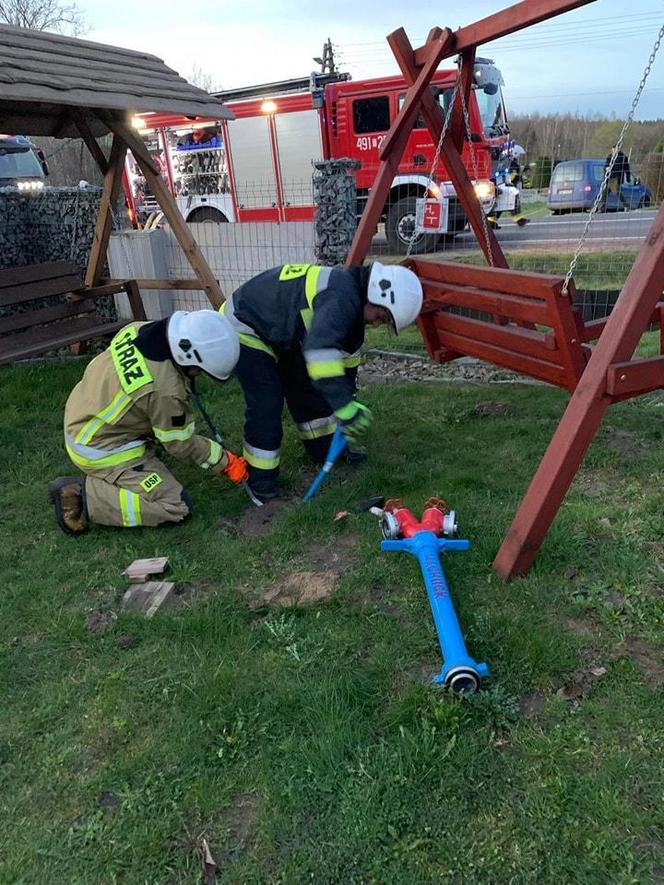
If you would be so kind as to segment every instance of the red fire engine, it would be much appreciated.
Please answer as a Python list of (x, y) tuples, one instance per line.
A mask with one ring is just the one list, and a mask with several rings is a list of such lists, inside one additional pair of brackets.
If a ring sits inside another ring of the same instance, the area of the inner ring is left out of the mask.
[[(188, 222), (277, 221), (312, 219), (312, 160), (346, 158), (358, 160), (361, 166), (355, 173), (360, 215), (378, 169), (379, 149), (405, 97), (406, 85), (400, 76), (352, 82), (347, 74), (312, 74), (309, 79), (285, 81), (218, 94), (235, 114), (235, 121), (192, 120), (164, 114), (148, 114), (135, 118), (134, 125), (142, 132)], [(422, 121), (418, 121), (411, 135), (385, 207), (383, 219), (389, 244), (396, 252), (405, 252), (415, 232), (417, 199), (425, 196), (447, 198), (447, 233), (461, 231), (467, 222), (441, 161), (431, 174), (436, 147)], [(470, 140), (467, 135), (462, 157), (487, 212), (493, 203), (492, 165), (509, 135), (501, 88), (503, 79), (492, 60), (477, 60), (469, 104)], [(144, 220), (154, 206), (130, 158), (128, 165), (127, 194), (130, 211)], [(441, 70), (434, 76), (432, 89), (444, 110), (453, 96), (456, 70)], [(433, 235), (421, 233), (412, 252), (431, 248)]]

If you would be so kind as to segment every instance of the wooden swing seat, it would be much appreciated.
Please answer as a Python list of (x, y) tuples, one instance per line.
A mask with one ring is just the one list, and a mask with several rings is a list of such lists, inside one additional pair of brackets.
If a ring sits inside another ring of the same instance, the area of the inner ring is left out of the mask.
[[(574, 392), (592, 351), (587, 343), (599, 337), (607, 322), (606, 318), (583, 323), (580, 310), (574, 306), (576, 291), (572, 280), (567, 293), (563, 292), (564, 276), (414, 259), (404, 262), (420, 279), (424, 292), (424, 305), (418, 324), (430, 359), (442, 363), (464, 356), (471, 356)], [(664, 302), (660, 302), (650, 320), (664, 330)], [(452, 307), (474, 312), (473, 318), (451, 312)]]

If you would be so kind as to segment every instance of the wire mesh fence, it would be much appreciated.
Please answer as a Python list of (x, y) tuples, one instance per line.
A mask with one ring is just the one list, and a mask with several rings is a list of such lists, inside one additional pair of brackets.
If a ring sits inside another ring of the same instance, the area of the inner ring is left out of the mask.
[[(247, 279), (279, 263), (342, 263), (344, 254), (337, 249), (332, 257), (320, 248), (321, 229), (328, 240), (340, 218), (349, 243), (348, 219), (355, 225), (366, 205), (367, 194), (353, 187), (339, 188), (342, 199), (337, 206), (329, 196), (322, 200), (310, 177), (285, 181), (267, 177), (259, 181), (235, 182), (231, 192), (179, 195), (177, 201), (226, 295)], [(500, 184), (486, 196), (486, 182), (478, 184), (488, 224), (492, 227), (512, 269), (566, 275), (603, 177), (605, 160), (597, 158), (564, 162), (553, 168), (547, 187), (527, 187), (522, 177), (515, 187), (502, 185), (512, 199), (500, 202)], [(578, 304), (585, 320), (605, 316), (614, 304), (664, 195), (664, 153), (640, 156), (630, 156), (630, 173), (614, 186), (594, 216), (574, 276)], [(432, 260), (486, 264), (479, 239), (468, 225), (460, 203), (446, 184), (430, 182), (430, 193), (441, 206), (440, 231), (423, 227), (422, 213), (426, 183), (419, 179), (394, 184), (376, 227), (367, 261), (401, 262), (408, 253)], [(174, 279), (192, 279), (191, 267), (172, 233), (166, 227), (162, 275)], [(368, 343), (405, 351), (423, 352), (417, 330), (411, 330), (396, 341), (371, 331)], [(184, 289), (171, 293), (172, 309), (209, 306), (204, 293)], [(326, 219), (321, 228), (321, 204), (327, 201)]]

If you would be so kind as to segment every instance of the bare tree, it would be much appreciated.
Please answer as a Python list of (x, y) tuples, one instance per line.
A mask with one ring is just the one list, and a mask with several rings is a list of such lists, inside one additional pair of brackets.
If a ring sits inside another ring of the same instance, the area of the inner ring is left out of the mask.
[(212, 75), (205, 69), (199, 65), (195, 64), (191, 70), (187, 78), (189, 82), (208, 92), (212, 92), (219, 91), (221, 87), (214, 80)]
[(74, 36), (85, 33), (88, 29), (82, 10), (74, 3), (68, 3), (61, 0), (0, 0), (0, 22), (28, 29), (43, 31), (53, 31)]

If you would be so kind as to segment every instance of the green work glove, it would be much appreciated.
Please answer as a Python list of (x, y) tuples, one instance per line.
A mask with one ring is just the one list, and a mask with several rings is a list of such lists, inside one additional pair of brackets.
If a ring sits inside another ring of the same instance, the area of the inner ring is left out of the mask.
[(345, 437), (349, 438), (353, 438), (365, 432), (372, 420), (372, 413), (366, 406), (352, 399), (344, 406), (336, 411), (335, 414), (341, 425)]

